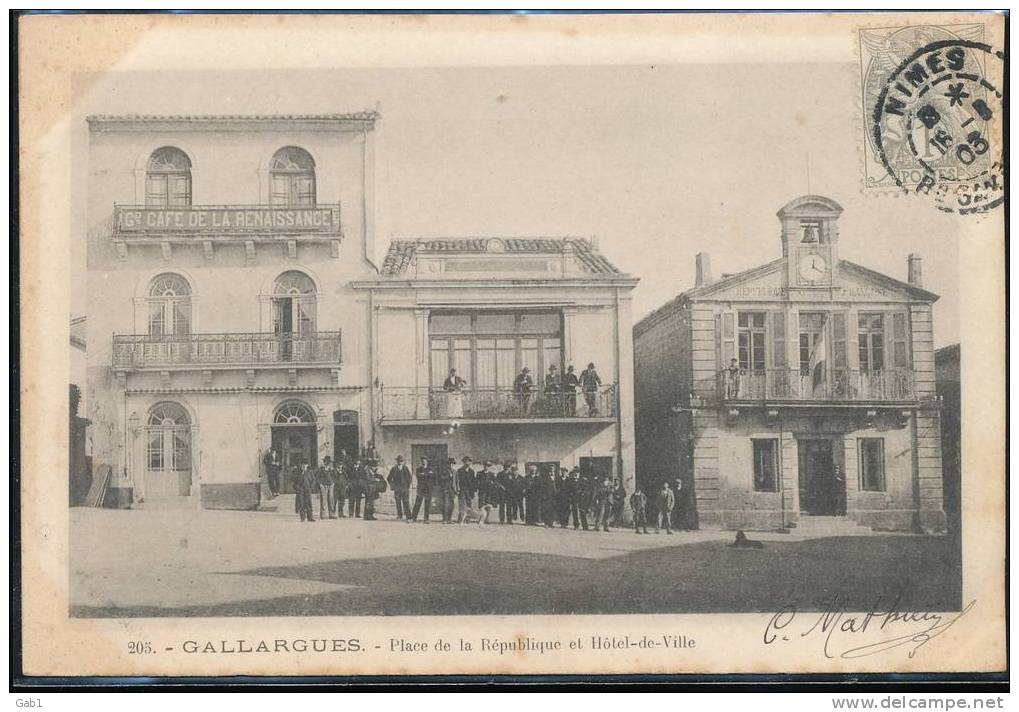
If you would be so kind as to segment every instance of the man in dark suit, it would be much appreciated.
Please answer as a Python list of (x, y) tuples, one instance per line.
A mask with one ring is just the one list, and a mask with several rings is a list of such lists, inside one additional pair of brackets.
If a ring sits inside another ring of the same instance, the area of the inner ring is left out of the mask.
[(434, 482), (434, 474), (427, 458), (422, 456), (416, 472), (417, 486), (415, 501), (411, 515), (412, 521), (416, 521), (423, 502), (424, 510), (424, 523), (429, 523), (432, 490)]
[(483, 470), (477, 474), (476, 481), (476, 486), (478, 497), (478, 508), (482, 507), (487, 504), (495, 504), (491, 495), (491, 491), (496, 474), (492, 470), (493, 464), (489, 459), (484, 462)]
[(396, 457), (396, 464), (390, 470), (387, 481), (393, 492), (396, 504), (396, 511), (397, 519), (405, 519), (409, 521), (411, 517), (411, 509), (409, 501), (409, 493), (412, 477), (409, 467), (404, 462), (404, 458), (401, 454)]
[(282, 467), (282, 461), (275, 447), (272, 447), (265, 455), (263, 460), (268, 482), (268, 487), (270, 494), (274, 497), (280, 495), (280, 474)]
[(588, 367), (581, 373), (580, 380), (588, 410), (588, 416), (593, 417), (598, 416), (598, 391), (602, 384), (602, 382), (595, 368), (594, 362), (588, 364)]
[(361, 501), (364, 493), (363, 482), (363, 462), (359, 459), (354, 461), (348, 474), (348, 484), (347, 488), (348, 506), (348, 516), (352, 518), (359, 518), (361, 515)]
[(468, 509), (473, 506), (474, 491), (476, 487), (476, 476), (472, 466), (472, 459), (466, 455), (462, 460), (462, 466), (454, 472), (453, 488), (457, 498), (457, 522), (462, 523)]
[(499, 520), (501, 524), (512, 524), (515, 517), (516, 508), (515, 505), (515, 485), (513, 473), (511, 469), (511, 464), (507, 461), (504, 465), (502, 471), (496, 475), (496, 481), (499, 493)]
[(573, 365), (569, 365), (566, 372), (562, 378), (562, 385), (565, 401), (565, 411), (566, 415), (572, 417), (576, 416), (577, 395), (577, 390), (580, 382)]

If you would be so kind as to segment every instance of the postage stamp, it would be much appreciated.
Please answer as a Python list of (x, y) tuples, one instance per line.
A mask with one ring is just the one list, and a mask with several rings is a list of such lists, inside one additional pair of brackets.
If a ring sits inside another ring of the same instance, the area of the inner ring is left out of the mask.
[(981, 41), (985, 30), (981, 25), (926, 26), (860, 30), (860, 44), (866, 188), (871, 190), (894, 189), (931, 195), (940, 209), (964, 214), (987, 211), (1003, 202), (1003, 172), (1001, 128), (1003, 89), (991, 82), (1000, 74), (1005, 55)]

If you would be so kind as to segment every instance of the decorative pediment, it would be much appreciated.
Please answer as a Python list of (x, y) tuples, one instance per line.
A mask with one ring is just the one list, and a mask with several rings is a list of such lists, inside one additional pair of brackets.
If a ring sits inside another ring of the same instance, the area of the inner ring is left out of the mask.
[(936, 294), (854, 263), (841, 260), (838, 274), (839, 298), (857, 301), (873, 301), (880, 302), (899, 301), (903, 302), (918, 301), (934, 302), (939, 298)]

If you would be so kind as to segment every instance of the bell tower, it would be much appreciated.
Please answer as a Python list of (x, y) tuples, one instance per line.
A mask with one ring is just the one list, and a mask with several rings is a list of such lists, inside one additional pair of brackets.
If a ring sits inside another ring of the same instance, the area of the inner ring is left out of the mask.
[(795, 199), (779, 210), (777, 214), (781, 223), (782, 253), (786, 261), (786, 286), (791, 289), (831, 288), (836, 285), (836, 275), (839, 261), (838, 252), (839, 231), (837, 222), (843, 208), (832, 200), (823, 196), (809, 195)]

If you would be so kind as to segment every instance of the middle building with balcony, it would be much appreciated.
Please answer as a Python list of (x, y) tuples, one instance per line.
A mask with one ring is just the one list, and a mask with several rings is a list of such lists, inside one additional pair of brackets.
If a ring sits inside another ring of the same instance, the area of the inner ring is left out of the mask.
[(634, 457), (631, 319), (631, 292), (638, 280), (620, 272), (598, 252), (592, 241), (580, 239), (489, 238), (400, 240), (391, 243), (379, 277), (352, 284), (367, 294), (372, 314), (369, 337), (377, 447), (390, 459), (401, 453), (416, 465), (423, 456), (435, 463), (470, 456), (474, 461), (515, 462), (522, 473), (527, 466), (579, 468), (623, 480), (630, 492), (634, 482)]

